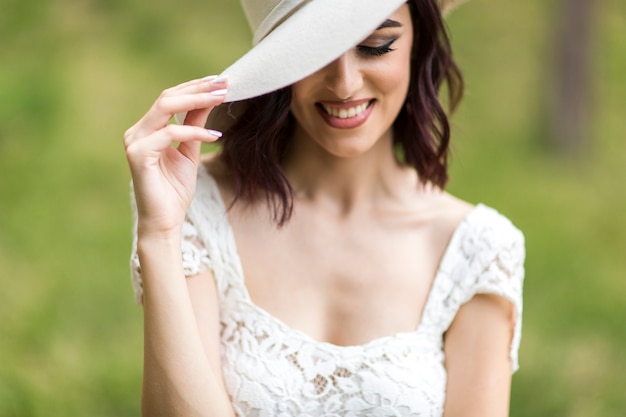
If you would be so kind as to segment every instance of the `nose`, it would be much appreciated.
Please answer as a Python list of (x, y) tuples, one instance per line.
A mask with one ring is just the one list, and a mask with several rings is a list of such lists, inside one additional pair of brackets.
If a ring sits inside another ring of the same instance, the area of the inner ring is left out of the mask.
[(330, 64), (325, 69), (325, 81), (328, 89), (332, 91), (340, 100), (347, 100), (353, 97), (358, 90), (362, 88), (363, 84), (363, 75), (356, 59), (348, 52)]

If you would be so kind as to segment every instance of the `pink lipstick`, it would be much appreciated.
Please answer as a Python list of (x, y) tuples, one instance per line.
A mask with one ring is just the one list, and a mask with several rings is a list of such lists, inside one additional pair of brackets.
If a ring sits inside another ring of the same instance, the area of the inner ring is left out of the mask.
[(339, 129), (352, 129), (360, 126), (365, 123), (375, 107), (375, 99), (365, 99), (346, 102), (320, 102), (315, 104), (321, 116), (329, 126)]

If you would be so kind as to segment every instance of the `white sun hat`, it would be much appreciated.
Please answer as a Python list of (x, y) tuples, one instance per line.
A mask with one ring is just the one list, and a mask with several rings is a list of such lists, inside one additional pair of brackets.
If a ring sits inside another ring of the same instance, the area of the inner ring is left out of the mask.
[[(222, 129), (228, 127), (245, 108), (245, 103), (233, 103), (256, 97), (281, 89), (305, 78), (326, 66), (363, 40), (373, 32), (407, 0), (240, 0), (253, 34), (253, 47), (220, 75), (228, 76), (228, 93), (223, 104), (213, 109), (206, 126)], [(437, 0), (442, 13), (446, 13), (463, 0)], [(182, 123), (186, 114), (178, 114), (175, 119)]]
[[(371, 34), (407, 0), (240, 0), (254, 36), (252, 49), (223, 72), (229, 79), (229, 87), (225, 102), (239, 101), (259, 96), (290, 85), (314, 73), (330, 63)], [(441, 10), (446, 14), (459, 0), (438, 0)]]

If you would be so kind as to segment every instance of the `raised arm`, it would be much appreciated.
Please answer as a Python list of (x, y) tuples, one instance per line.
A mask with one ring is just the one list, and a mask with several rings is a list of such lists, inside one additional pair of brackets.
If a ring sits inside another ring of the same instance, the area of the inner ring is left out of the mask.
[[(226, 81), (213, 78), (192, 81), (164, 91), (144, 117), (125, 133), (124, 142), (132, 176), (137, 209), (137, 250), (143, 282), (144, 328), (144, 370), (142, 400), (142, 415), (147, 416), (233, 416), (233, 411), (223, 385), (219, 364), (219, 345), (216, 309), (205, 310), (207, 305), (217, 306), (215, 291), (211, 284), (212, 278), (208, 269), (196, 276), (185, 279), (181, 252), (183, 223), (195, 191), (201, 143), (215, 141), (220, 133), (205, 129), (203, 125), (211, 109), (222, 102), (225, 94)], [(173, 114), (188, 112), (184, 125), (168, 125)], [(198, 308), (199, 299), (203, 299), (204, 309)]]

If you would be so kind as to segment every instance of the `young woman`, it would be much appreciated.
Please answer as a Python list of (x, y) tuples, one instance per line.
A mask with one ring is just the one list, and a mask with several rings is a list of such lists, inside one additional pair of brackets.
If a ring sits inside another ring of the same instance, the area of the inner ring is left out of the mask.
[[(195, 80), (164, 91), (146, 115), (124, 135), (133, 181), (136, 223), (132, 265), (136, 296), (144, 307), (145, 339), (142, 409), (146, 416), (474, 416), (507, 416), (512, 371), (516, 370), (520, 337), (524, 248), (522, 235), (504, 216), (481, 204), (474, 206), (445, 193), (449, 124), (438, 98), (439, 88), (447, 81), (453, 107), (461, 97), (462, 79), (452, 59), (441, 15), (451, 4), (434, 0), (315, 0), (249, 0), (243, 4), (255, 35), (256, 46), (222, 76)], [(219, 140), (224, 144), (217, 155), (200, 156), (200, 143)], [(175, 114), (183, 124), (167, 124)]]

